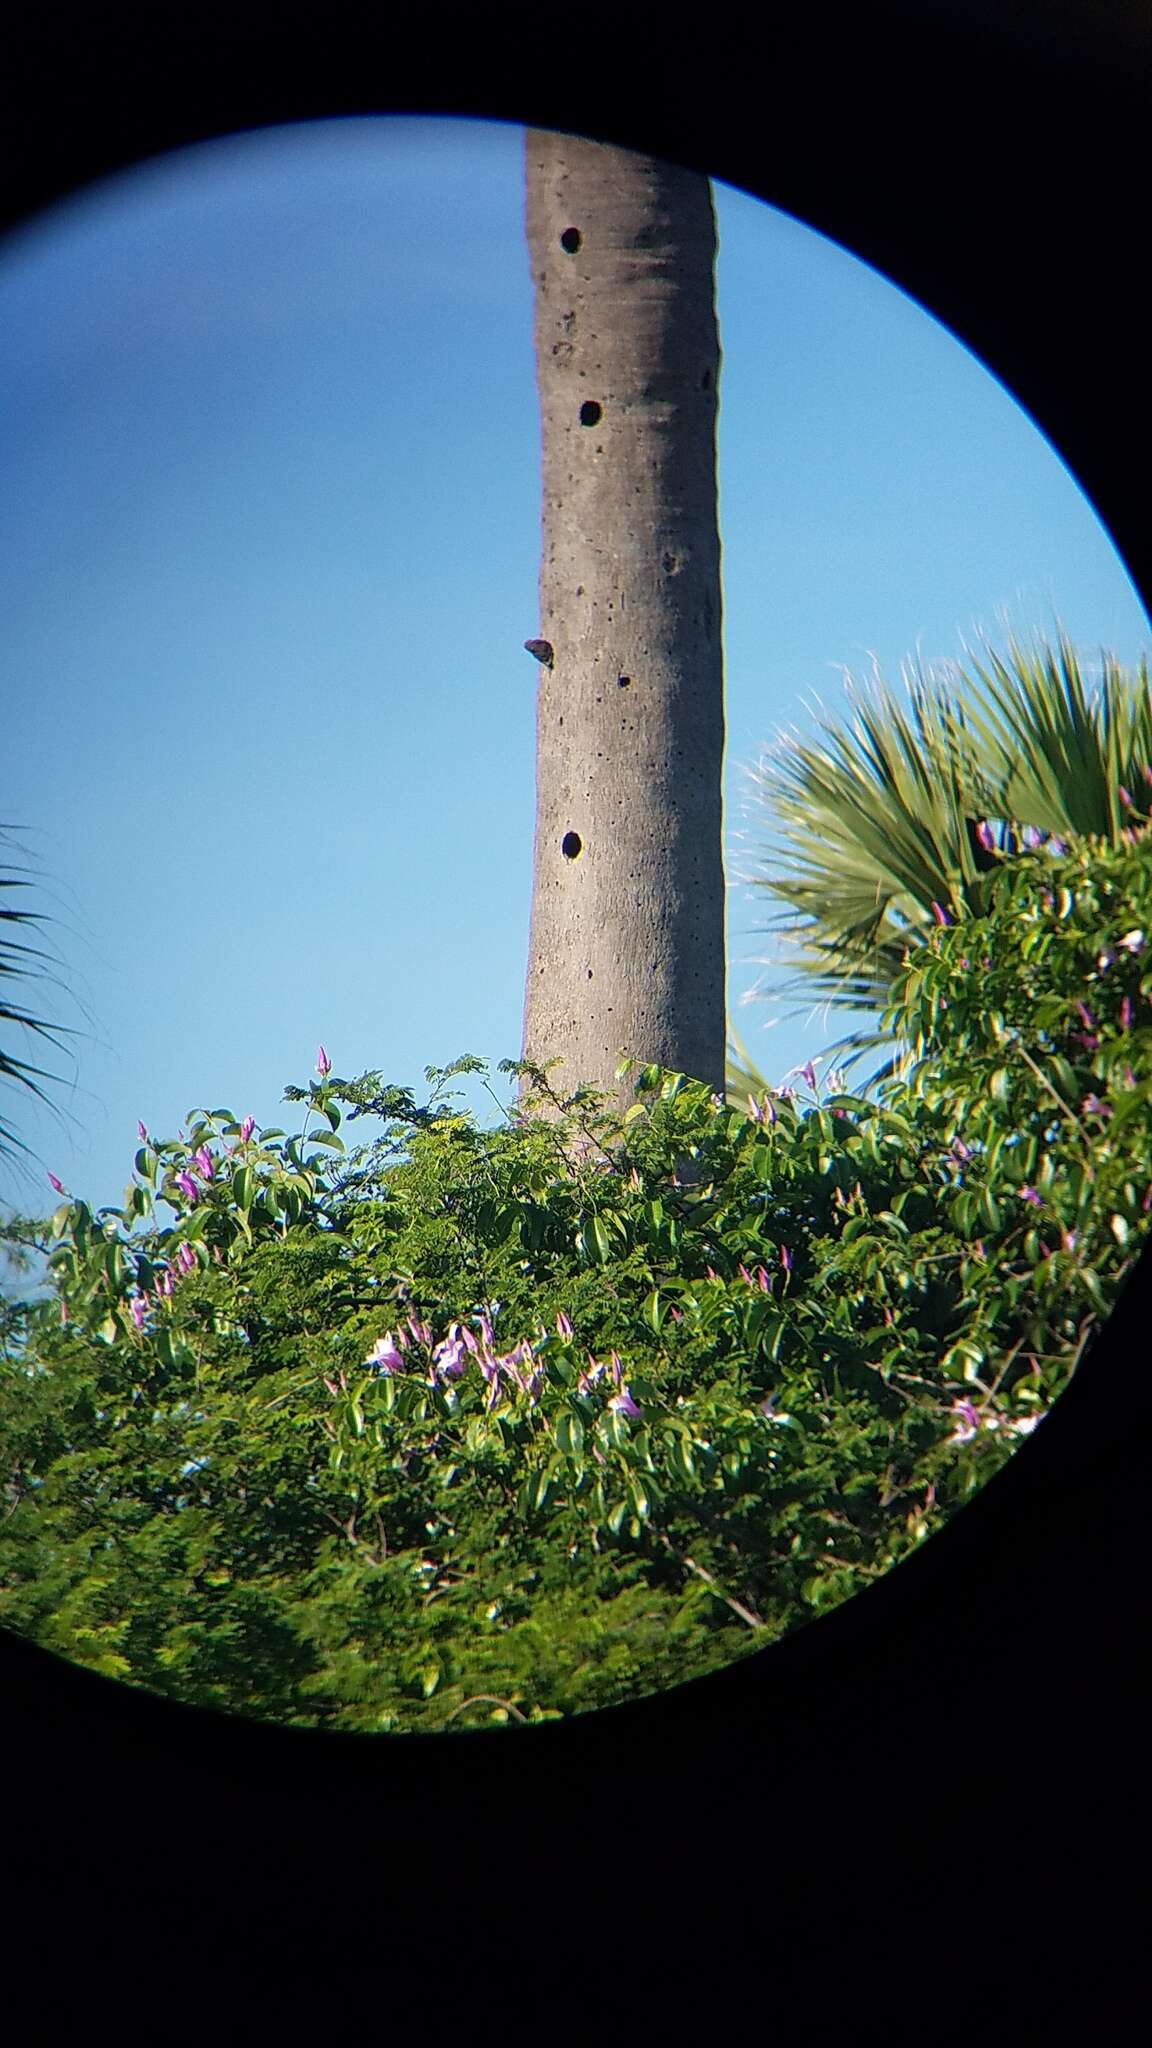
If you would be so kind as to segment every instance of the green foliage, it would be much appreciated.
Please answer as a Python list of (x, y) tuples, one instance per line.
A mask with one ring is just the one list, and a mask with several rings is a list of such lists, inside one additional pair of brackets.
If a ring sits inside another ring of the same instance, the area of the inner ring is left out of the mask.
[[(871, 1101), (838, 1085), (767, 1094), (744, 1114), (684, 1077), (647, 1068), (623, 1123), (585, 1091), (542, 1117), (548, 1074), (520, 1066), (537, 1090), (489, 1132), (439, 1099), (453, 1073), (483, 1071), (470, 1057), (439, 1073), (428, 1105), (370, 1075), (285, 1092), (308, 1109), (298, 1137), (239, 1123), (230, 1111), (194, 1112), (177, 1140), (143, 1138), (120, 1210), (63, 1202), (48, 1227), (55, 1295), (8, 1315), (0, 1401), (6, 1507), (0, 1540), (0, 1622), (80, 1663), (186, 1702), (303, 1726), (404, 1733), (564, 1717), (698, 1676), (778, 1639), (892, 1568), (991, 1477), (1059, 1396), (1137, 1256), (1152, 1196), (1151, 840), (1133, 834), (997, 861), (982, 900), (906, 952), (887, 1018), (913, 1049), (908, 1073)], [(360, 1116), (379, 1119), (383, 1133), (349, 1152), (340, 1129)]]
[[(822, 739), (809, 743), (784, 734), (749, 776), (772, 815), (772, 835), (753, 885), (784, 906), (765, 929), (781, 928), (791, 940), (795, 973), (788, 985), (809, 1009), (818, 1002), (833, 1009), (882, 1010), (888, 1005), (905, 948), (928, 938), (935, 902), (955, 916), (986, 912), (990, 877), (1002, 852), (1017, 853), (1026, 835), (1090, 836), (1119, 848), (1126, 829), (1151, 807), (1152, 697), (1146, 663), (1131, 674), (1106, 657), (1097, 690), (1089, 692), (1068, 638), (1060, 633), (1055, 645), (1010, 643), (1006, 659), (988, 646), (949, 680), (917, 667), (906, 672), (903, 696), (876, 679), (870, 697), (853, 690), (848, 725), (822, 724)], [(852, 1068), (872, 1049), (890, 1054), (871, 1082), (898, 1072), (906, 1047), (883, 1030), (852, 1032), (828, 1049)], [(733, 1032), (726, 1085), (741, 1096), (761, 1084)], [(999, 845), (980, 842), (981, 825)]]

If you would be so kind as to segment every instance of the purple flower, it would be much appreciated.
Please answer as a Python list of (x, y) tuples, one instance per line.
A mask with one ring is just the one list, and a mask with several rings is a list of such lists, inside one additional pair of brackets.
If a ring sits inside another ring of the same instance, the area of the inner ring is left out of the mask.
[(1054, 834), (1048, 842), (1048, 852), (1055, 857), (1061, 857), (1068, 851), (1065, 841)]
[(198, 1192), (195, 1183), (187, 1172), (182, 1170), (175, 1177), (177, 1185), (185, 1195), (190, 1205), (195, 1205), (198, 1198)]
[(193, 1161), (203, 1178), (210, 1181), (214, 1178), (214, 1164), (207, 1145), (202, 1145), (192, 1155)]
[(738, 1266), (738, 1276), (742, 1280), (750, 1287), (754, 1284), (751, 1275), (744, 1264)]
[(375, 1366), (380, 1373), (387, 1375), (395, 1371), (403, 1365), (403, 1357), (394, 1340), (390, 1330), (382, 1337), (377, 1339), (365, 1363)]
[(767, 1293), (770, 1288), (769, 1278), (765, 1266), (761, 1265), (757, 1268), (756, 1279), (760, 1291)]
[(626, 1414), (631, 1417), (638, 1417), (641, 1411), (633, 1400), (627, 1386), (622, 1386), (620, 1391), (609, 1400), (608, 1406), (610, 1410)]
[(146, 1143), (148, 1139), (148, 1133), (143, 1121), (138, 1121), (138, 1133), (141, 1141)]
[(441, 1342), (434, 1351), (430, 1377), (434, 1379), (438, 1374), (446, 1379), (460, 1376), (466, 1368), (465, 1346), (459, 1333), (459, 1326), (453, 1324), (447, 1340)]
[(579, 1376), (577, 1383), (577, 1389), (580, 1394), (588, 1394), (591, 1390), (592, 1386), (601, 1376), (605, 1370), (604, 1365), (589, 1354), (589, 1368)]
[(1021, 1199), (1035, 1206), (1043, 1206), (1043, 1199), (1036, 1189), (1030, 1186), (1026, 1186), (1019, 1189)]
[(1093, 1115), (1108, 1118), (1113, 1114), (1110, 1106), (1101, 1101), (1097, 1093), (1091, 1091), (1083, 1100), (1081, 1104), (1081, 1113), (1085, 1115)]
[(792, 1256), (788, 1247), (782, 1244), (779, 1248), (779, 1258), (780, 1264), (785, 1273), (791, 1272), (792, 1266)]
[(1125, 934), (1117, 941), (1118, 945), (1134, 955), (1139, 953), (1144, 949), (1145, 937), (1143, 929), (1135, 929)]
[(946, 910), (934, 899), (931, 904), (932, 914), (937, 924), (942, 927), (947, 926), (952, 922)]
[(188, 1243), (181, 1243), (177, 1252), (177, 1261), (183, 1273), (187, 1274), (197, 1266), (196, 1255)]
[(432, 1339), (432, 1332), (427, 1324), (410, 1315), (407, 1319), (407, 1326), (414, 1341), (419, 1344), (426, 1346), (430, 1344)]
[(1062, 1230), (1061, 1237), (1061, 1244), (1065, 1252), (1071, 1253), (1075, 1251), (1078, 1240), (1078, 1235), (1076, 1231)]
[(1022, 845), (1029, 850), (1036, 850), (1043, 842), (1043, 834), (1031, 825), (1026, 825), (1022, 832)]
[(565, 1313), (561, 1311), (557, 1313), (556, 1323), (557, 1331), (564, 1339), (570, 1339), (573, 1334), (573, 1326)]
[(980, 847), (987, 852), (993, 852), (995, 848), (995, 840), (990, 826), (986, 820), (982, 820), (977, 823), (975, 830), (975, 837)]
[(952, 1404), (951, 1412), (958, 1419), (951, 1441), (957, 1443), (969, 1442), (976, 1434), (980, 1426), (980, 1414), (970, 1400), (962, 1400)]
[(1084, 1003), (1078, 999), (1075, 1003), (1075, 1007), (1086, 1030), (1092, 1032), (1095, 1028), (1095, 1020), (1092, 1013)]
[(47, 1176), (52, 1186), (58, 1193), (63, 1194), (65, 1191), (61, 1182), (55, 1175), (49, 1172)]
[(173, 1291), (173, 1282), (171, 1272), (166, 1268), (160, 1272), (157, 1284), (159, 1293), (166, 1298), (170, 1298)]
[(142, 1329), (146, 1318), (146, 1310), (143, 1298), (139, 1295), (134, 1295), (130, 1303), (130, 1310), (136, 1329)]
[(247, 1143), (251, 1137), (254, 1129), (254, 1119), (250, 1116), (246, 1116), (241, 1125), (240, 1130), (240, 1138), (243, 1143)]
[(622, 1367), (617, 1353), (614, 1349), (610, 1354), (612, 1376), (617, 1387), (622, 1387)]
[(954, 1137), (951, 1143), (951, 1148), (956, 1158), (963, 1162), (970, 1160), (972, 1155), (970, 1149), (959, 1137)]
[(331, 1062), (323, 1045), (318, 1045), (317, 1054), (316, 1071), (323, 1079), (331, 1071)]
[(1125, 995), (1121, 1001), (1120, 1010), (1120, 1024), (1122, 1030), (1127, 1031), (1131, 1028), (1132, 1020), (1132, 1004), (1129, 996)]
[(1129, 791), (1122, 785), (1118, 785), (1118, 792), (1121, 802), (1126, 809), (1133, 809), (1134, 805), (1132, 797)]

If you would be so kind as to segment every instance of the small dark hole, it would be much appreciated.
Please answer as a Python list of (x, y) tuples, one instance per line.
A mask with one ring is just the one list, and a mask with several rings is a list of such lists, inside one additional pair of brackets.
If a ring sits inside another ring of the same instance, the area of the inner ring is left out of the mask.
[(623, 674), (619, 674), (617, 678), (618, 687), (625, 688), (630, 687), (632, 680), (630, 676)]
[(582, 238), (579, 230), (569, 227), (560, 234), (560, 245), (566, 253), (573, 254), (577, 252), (581, 245)]
[(582, 843), (578, 834), (571, 831), (564, 835), (561, 844), (561, 851), (567, 859), (573, 860), (578, 857), (582, 849)]
[(597, 401), (584, 401), (580, 408), (580, 423), (584, 426), (594, 426), (600, 422), (602, 415), (602, 408)]

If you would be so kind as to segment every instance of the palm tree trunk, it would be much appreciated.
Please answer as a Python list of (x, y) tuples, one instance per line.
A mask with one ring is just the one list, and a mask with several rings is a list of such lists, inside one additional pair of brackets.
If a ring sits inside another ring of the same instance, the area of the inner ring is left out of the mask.
[(720, 351), (714, 301), (715, 221), (709, 182), (703, 175), (581, 138), (530, 130), (526, 142), (527, 234), (535, 291), (535, 346), (542, 435), (542, 548), (537, 635), (537, 815), (523, 1056), (537, 1065), (561, 1057), (554, 1083), (562, 1095), (589, 1084), (622, 1111), (634, 1096), (631, 1084), (614, 1080), (621, 1053), (683, 1072), (722, 1093), (725, 1080), (725, 902), (721, 834), (724, 731), (720, 561), (715, 448)]

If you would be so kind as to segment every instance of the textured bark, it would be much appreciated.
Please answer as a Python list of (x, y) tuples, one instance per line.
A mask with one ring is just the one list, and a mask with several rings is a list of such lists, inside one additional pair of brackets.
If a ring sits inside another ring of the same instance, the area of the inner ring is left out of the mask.
[(720, 562), (715, 451), (720, 353), (714, 302), (715, 224), (709, 181), (700, 174), (585, 139), (531, 130), (526, 141), (527, 236), (535, 290), (535, 343), (542, 440), (542, 548), (537, 635), (550, 652), (527, 678), (537, 689), (537, 815), (523, 1056), (537, 1064), (563, 1058), (550, 1081), (560, 1095), (591, 1084), (623, 1110), (633, 1098), (632, 1086), (613, 1078), (622, 1053), (684, 1072), (724, 1092), (726, 1043), (722, 775), (724, 732)]

